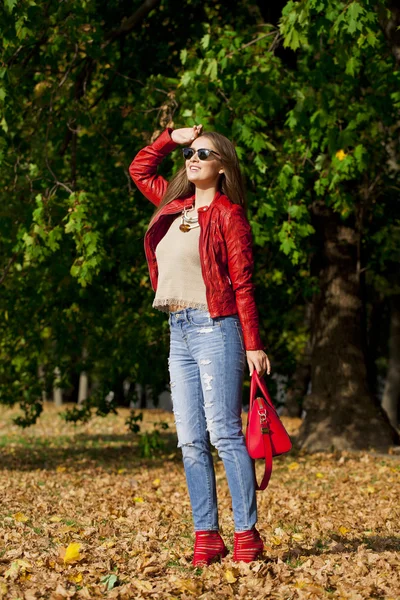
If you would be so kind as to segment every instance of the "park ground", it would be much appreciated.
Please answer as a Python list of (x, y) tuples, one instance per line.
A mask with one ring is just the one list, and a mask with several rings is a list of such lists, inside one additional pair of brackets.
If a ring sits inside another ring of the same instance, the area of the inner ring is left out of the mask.
[[(172, 414), (161, 411), (144, 411), (141, 436), (128, 432), (125, 423), (129, 410), (123, 409), (105, 418), (96, 417), (89, 423), (76, 426), (63, 422), (52, 405), (46, 405), (44, 413), (36, 425), (24, 431), (12, 424), (17, 409), (0, 409), (0, 598), (16, 600), (87, 598), (228, 599), (305, 599), (336, 598), (356, 600), (400, 598), (400, 514), (400, 456), (394, 451), (388, 454), (338, 452), (313, 454), (296, 451), (276, 459), (269, 490), (258, 494), (259, 529), (265, 542), (265, 557), (249, 565), (233, 563), (229, 555), (222, 562), (203, 569), (192, 568), (193, 529), (180, 452), (177, 448)], [(221, 530), (231, 550), (233, 540), (233, 522), (228, 489), (221, 460), (215, 455)], [(163, 447), (156, 449), (153, 457), (140, 456), (146, 449), (146, 440), (162, 440)], [(295, 435), (299, 422), (293, 419), (283, 419), (289, 431)], [(156, 426), (161, 432), (159, 439), (151, 434), (155, 423), (168, 423), (168, 429)], [(261, 461), (257, 468), (260, 476), (262, 468)]]

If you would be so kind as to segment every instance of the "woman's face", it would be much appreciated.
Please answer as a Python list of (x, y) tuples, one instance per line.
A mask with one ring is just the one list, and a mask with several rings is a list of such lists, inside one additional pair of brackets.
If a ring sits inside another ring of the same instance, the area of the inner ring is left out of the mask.
[(223, 169), (219, 154), (211, 140), (204, 135), (197, 138), (193, 141), (190, 147), (194, 150), (205, 149), (213, 150), (216, 154), (211, 153), (206, 160), (200, 160), (197, 154), (194, 154), (190, 159), (186, 160), (186, 171), (188, 180), (194, 184), (197, 187), (204, 189), (211, 187), (216, 187), (217, 182), (219, 175), (223, 173)]

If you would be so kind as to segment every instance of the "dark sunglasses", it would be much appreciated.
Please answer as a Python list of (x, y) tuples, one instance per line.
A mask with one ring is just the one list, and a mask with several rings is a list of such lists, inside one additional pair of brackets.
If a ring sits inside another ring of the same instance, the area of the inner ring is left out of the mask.
[(211, 154), (213, 154), (220, 158), (220, 155), (216, 152), (212, 150), (208, 149), (204, 149), (202, 148), (197, 150), (197, 151), (192, 148), (183, 148), (182, 150), (184, 158), (187, 160), (191, 159), (197, 152), (198, 159), (203, 161), (208, 159)]

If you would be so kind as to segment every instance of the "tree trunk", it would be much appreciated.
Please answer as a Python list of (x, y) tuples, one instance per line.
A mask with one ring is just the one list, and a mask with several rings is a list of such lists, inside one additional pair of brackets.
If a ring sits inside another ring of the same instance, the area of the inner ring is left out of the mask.
[(396, 295), (391, 298), (391, 314), (390, 327), (389, 350), (389, 363), (382, 402), (382, 406), (386, 412), (393, 427), (397, 427), (399, 423), (400, 382), (400, 296)]
[(61, 376), (60, 370), (57, 366), (54, 371), (55, 376), (55, 380), (53, 386), (53, 399), (55, 406), (59, 407), (63, 405), (63, 393), (62, 388), (58, 387), (58, 383)]
[[(89, 384), (89, 380), (88, 373), (84, 370), (80, 372), (79, 378), (78, 399), (78, 405), (81, 406), (87, 400), (88, 396)], [(86, 348), (83, 348), (82, 355), (82, 360), (84, 364), (88, 357), (88, 353)]]
[(362, 308), (358, 268), (358, 241), (355, 229), (322, 203), (316, 203), (313, 208), (313, 224), (316, 231), (317, 248), (313, 265), (319, 278), (319, 292), (314, 298), (311, 328), (312, 332), (311, 370), (312, 392), (305, 398), (304, 407), (306, 413), (297, 441), (300, 446), (311, 451), (353, 449), (374, 449), (385, 450), (398, 441), (398, 435), (391, 426), (384, 412), (374, 399), (369, 388), (366, 369), (362, 330)]
[[(300, 417), (302, 413), (304, 399), (307, 393), (311, 378), (311, 340), (309, 336), (302, 355), (297, 362), (295, 372), (286, 393), (285, 404), (280, 415), (294, 417)], [(309, 304), (306, 309), (306, 317), (308, 325), (310, 325), (311, 309), (310, 311), (311, 306)]]

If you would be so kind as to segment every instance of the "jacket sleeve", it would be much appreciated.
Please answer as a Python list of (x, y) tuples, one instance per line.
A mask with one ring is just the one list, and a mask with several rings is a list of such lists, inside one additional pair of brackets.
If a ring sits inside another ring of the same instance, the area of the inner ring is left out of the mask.
[(168, 183), (163, 177), (157, 174), (157, 167), (168, 154), (178, 146), (171, 138), (172, 128), (167, 128), (152, 144), (140, 150), (133, 160), (129, 168), (129, 173), (138, 188), (145, 197), (158, 207), (167, 189)]
[(245, 350), (255, 350), (264, 349), (259, 332), (259, 319), (254, 297), (254, 286), (252, 278), (254, 264), (253, 257), (251, 228), (246, 216), (243, 207), (237, 204), (233, 204), (226, 224), (225, 240), (227, 248), (228, 260), (228, 270), (235, 296), (239, 319), (242, 327)]

